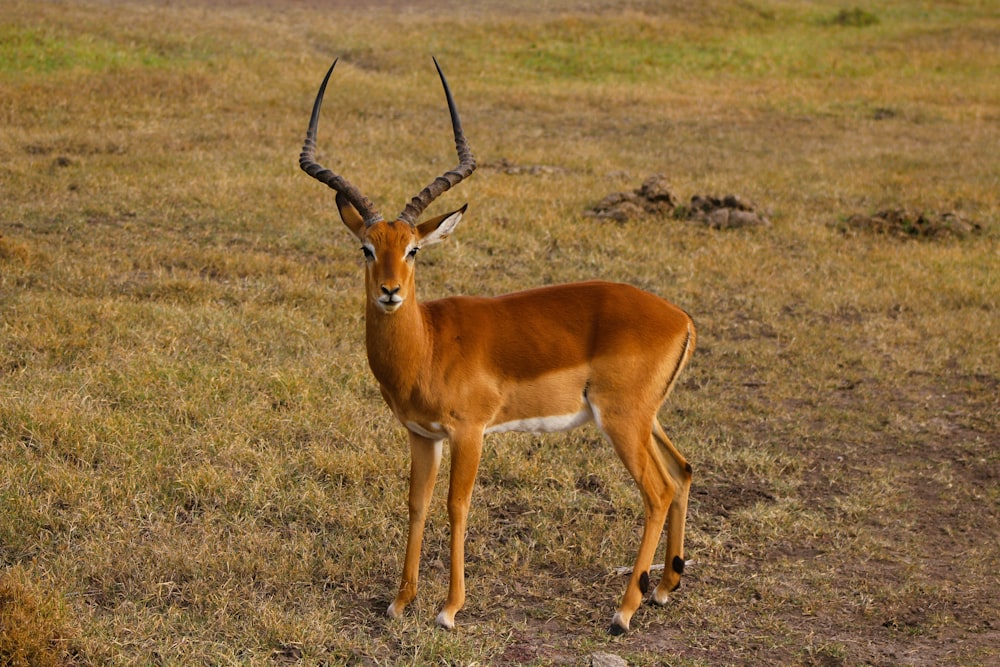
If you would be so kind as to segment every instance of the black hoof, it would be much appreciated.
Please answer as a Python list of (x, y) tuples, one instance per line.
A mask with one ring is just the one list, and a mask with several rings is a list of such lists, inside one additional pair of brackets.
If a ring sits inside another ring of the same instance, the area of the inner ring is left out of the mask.
[(611, 636), (619, 636), (623, 635), (627, 633), (627, 629), (617, 623), (612, 623), (608, 631)]

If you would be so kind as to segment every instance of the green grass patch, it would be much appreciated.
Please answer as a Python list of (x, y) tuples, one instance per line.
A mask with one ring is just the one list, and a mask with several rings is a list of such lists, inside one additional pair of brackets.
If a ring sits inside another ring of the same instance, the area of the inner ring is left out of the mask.
[(115, 68), (163, 66), (167, 59), (166, 55), (137, 45), (121, 45), (90, 35), (59, 34), (55, 32), (36, 29), (8, 29), (0, 34), (0, 73), (11, 74), (49, 74), (58, 71), (76, 68), (100, 72)]

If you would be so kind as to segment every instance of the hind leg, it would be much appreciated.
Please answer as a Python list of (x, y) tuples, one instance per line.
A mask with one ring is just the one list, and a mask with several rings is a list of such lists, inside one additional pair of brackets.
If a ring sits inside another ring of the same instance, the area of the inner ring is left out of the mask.
[(672, 478), (674, 493), (669, 505), (667, 516), (667, 540), (664, 573), (653, 594), (652, 598), (655, 603), (662, 605), (667, 604), (668, 594), (679, 588), (681, 575), (684, 568), (684, 537), (688, 500), (692, 477), (692, 468), (664, 433), (658, 422), (654, 422), (653, 436), (662, 453), (667, 473)]
[(645, 518), (642, 536), (632, 573), (609, 630), (611, 634), (618, 635), (628, 631), (631, 619), (649, 588), (649, 571), (659, 540), (671, 500), (676, 494), (673, 481), (662, 473), (662, 467), (657, 460), (653, 438), (648, 426), (648, 419), (633, 416), (601, 415), (595, 410), (599, 425), (612, 444), (615, 450), (639, 488), (644, 506)]

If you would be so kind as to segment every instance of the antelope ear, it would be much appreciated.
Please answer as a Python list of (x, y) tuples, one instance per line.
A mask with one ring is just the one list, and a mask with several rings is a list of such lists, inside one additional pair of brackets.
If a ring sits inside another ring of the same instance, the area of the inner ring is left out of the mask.
[(463, 215), (469, 204), (465, 204), (458, 210), (435, 217), (416, 226), (418, 239), (421, 245), (431, 245), (439, 242), (448, 237), (457, 226), (461, 220)]
[(342, 220), (355, 236), (361, 239), (364, 226), (364, 221), (362, 217), (355, 207), (349, 202), (346, 196), (338, 192), (336, 195), (336, 201)]

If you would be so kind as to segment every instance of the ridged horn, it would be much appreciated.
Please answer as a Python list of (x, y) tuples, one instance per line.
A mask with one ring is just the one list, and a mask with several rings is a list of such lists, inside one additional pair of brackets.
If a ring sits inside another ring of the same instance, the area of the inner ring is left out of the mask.
[(457, 184), (472, 173), (476, 167), (475, 159), (465, 138), (453, 97), (444, 74), (435, 57), (434, 63), (442, 83), (450, 112), (456, 147), (459, 159), (459, 165), (435, 179), (407, 204), (397, 218), (413, 226), (422, 212), (439, 196), (444, 192)]
[(365, 225), (370, 226), (384, 219), (369, 199), (362, 194), (359, 189), (341, 176), (317, 163), (315, 159), (317, 130), (321, 107), (327, 84), (339, 59), (332, 63), (319, 89), (314, 105), (305, 141), (299, 159), (300, 168), (314, 178), (340, 193), (355, 207), (364, 220)]

